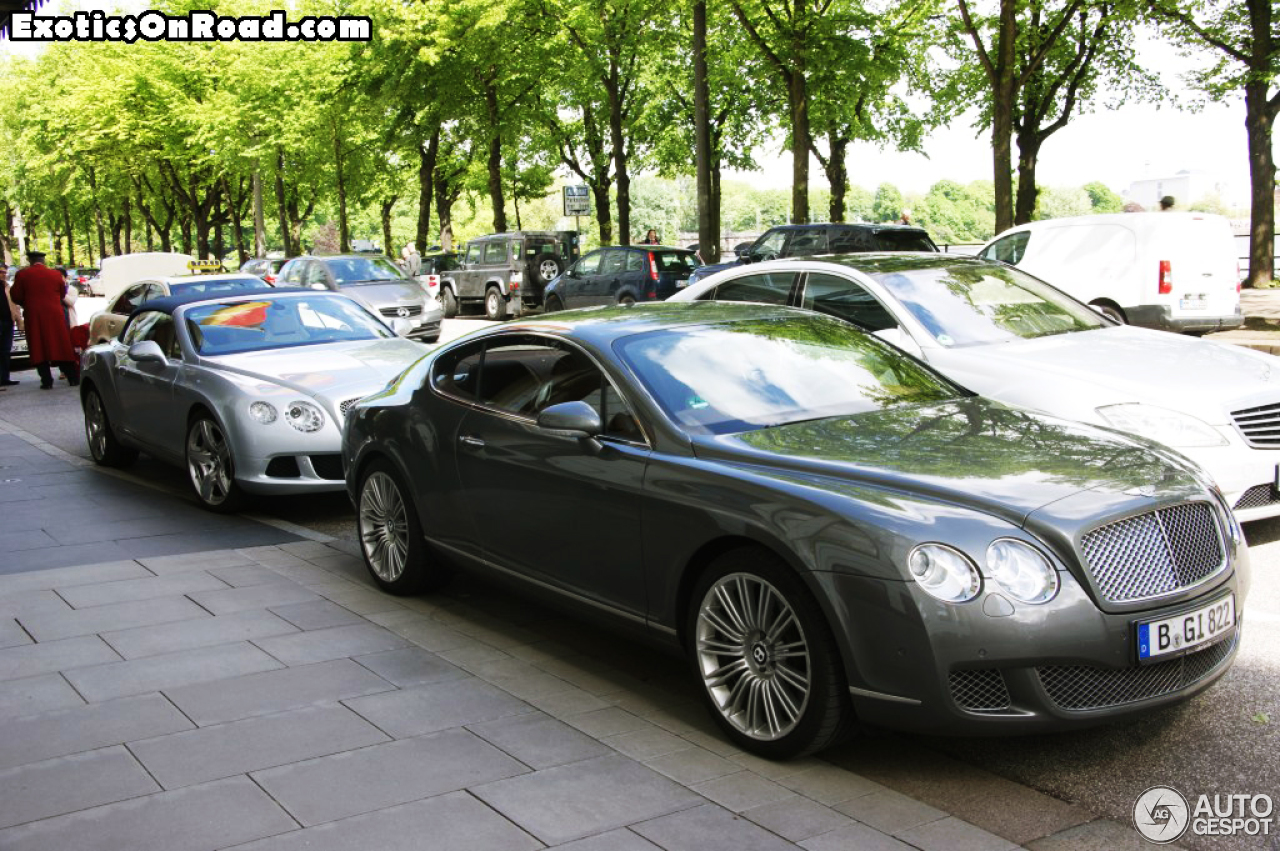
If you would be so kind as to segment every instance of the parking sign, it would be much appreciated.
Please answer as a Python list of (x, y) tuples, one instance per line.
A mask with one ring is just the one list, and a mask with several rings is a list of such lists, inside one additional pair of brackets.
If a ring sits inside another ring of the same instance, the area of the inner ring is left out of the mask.
[(590, 215), (590, 202), (589, 187), (585, 185), (567, 185), (563, 187), (564, 193), (564, 213), (565, 217), (586, 215)]

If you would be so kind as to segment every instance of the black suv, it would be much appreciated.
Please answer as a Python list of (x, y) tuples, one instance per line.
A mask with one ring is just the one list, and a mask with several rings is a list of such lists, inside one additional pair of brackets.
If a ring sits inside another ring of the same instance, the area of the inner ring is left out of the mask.
[(772, 227), (747, 247), (740, 246), (735, 250), (739, 257), (738, 262), (703, 266), (697, 269), (690, 278), (690, 283), (713, 273), (745, 263), (815, 255), (894, 251), (938, 252), (938, 248), (922, 227), (895, 224), (845, 223), (825, 223), (821, 224), (786, 225)]
[(456, 269), (441, 272), (440, 297), (447, 318), (483, 304), (484, 314), (491, 320), (503, 320), (509, 315), (519, 315), (525, 308), (541, 306), (544, 287), (580, 255), (579, 239), (577, 231), (521, 231), (486, 236), (471, 240), (459, 256)]
[(545, 288), (544, 308), (549, 311), (605, 304), (630, 304), (638, 302), (664, 300), (686, 285), (692, 272), (698, 265), (696, 254), (688, 249), (663, 246), (638, 245), (600, 248), (585, 255)]

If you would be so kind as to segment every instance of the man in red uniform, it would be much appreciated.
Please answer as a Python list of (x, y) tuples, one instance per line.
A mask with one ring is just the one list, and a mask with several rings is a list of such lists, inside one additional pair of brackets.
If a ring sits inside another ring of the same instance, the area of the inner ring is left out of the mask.
[(62, 368), (72, 386), (79, 385), (79, 366), (72, 348), (69, 329), (62, 301), (66, 285), (65, 279), (60, 273), (44, 264), (44, 252), (33, 250), (26, 254), (31, 265), (18, 271), (10, 293), (13, 301), (22, 307), (31, 362), (35, 365), (40, 376), (42, 389), (50, 389), (53, 385), (51, 364), (56, 364)]

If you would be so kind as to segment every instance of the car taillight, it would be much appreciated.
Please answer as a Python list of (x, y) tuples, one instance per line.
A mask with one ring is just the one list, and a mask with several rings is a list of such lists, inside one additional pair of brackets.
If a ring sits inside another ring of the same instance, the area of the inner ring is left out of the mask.
[(655, 256), (653, 252), (648, 252), (648, 258), (650, 270), (650, 279), (654, 281), (659, 281), (659, 273), (657, 268)]
[(647, 294), (647, 298), (651, 299), (656, 299), (657, 296), (656, 291), (651, 290)]
[(1237, 259), (1236, 292), (1239, 293), (1242, 291), (1243, 272), (1239, 259)]
[(509, 291), (514, 292), (520, 288), (520, 281), (516, 280), (511, 280), (509, 283)]
[(269, 273), (263, 276), (264, 281), (271, 285), (275, 285), (277, 281), (277, 276)]
[(82, 284), (86, 284), (89, 280), (88, 276), (80, 275), (82, 276), (78, 276), (78, 283)]
[(1162, 259), (1159, 263), (1159, 286), (1158, 290), (1159, 294), (1168, 294), (1172, 293), (1172, 284), (1171, 261)]

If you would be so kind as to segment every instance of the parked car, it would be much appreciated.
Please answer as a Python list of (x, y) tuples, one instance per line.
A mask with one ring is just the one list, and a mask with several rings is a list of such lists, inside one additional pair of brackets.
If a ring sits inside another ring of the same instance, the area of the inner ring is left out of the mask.
[(687, 285), (690, 274), (698, 265), (696, 253), (685, 249), (662, 246), (639, 245), (600, 248), (585, 255), (548, 284), (544, 292), (544, 310), (552, 311), (604, 304), (632, 304), (637, 302), (663, 300)]
[(905, 251), (939, 251), (924, 228), (897, 224), (843, 223), (816, 223), (800, 225), (784, 225), (771, 228), (749, 245), (740, 244), (733, 249), (738, 259), (734, 262), (703, 265), (690, 276), (690, 283), (725, 269), (748, 263), (765, 262), (774, 259), (860, 252)]
[(67, 268), (67, 280), (70, 285), (75, 286), (79, 295), (90, 296), (94, 294), (89, 282), (100, 274), (100, 269), (96, 267), (71, 266)]
[(481, 305), (487, 318), (497, 321), (541, 305), (544, 288), (580, 255), (577, 231), (520, 231), (486, 236), (471, 240), (460, 255), (456, 268), (441, 273), (440, 295), (445, 317), (452, 317)]
[(280, 271), (288, 259), (281, 257), (277, 258), (263, 257), (261, 258), (251, 258), (240, 267), (240, 271), (246, 273), (258, 276), (268, 283), (273, 285), (277, 283)]
[(382, 391), (352, 406), (342, 448), (364, 561), (378, 586), (397, 595), (431, 588), (455, 565), (491, 573), (625, 626), (687, 654), (713, 717), (738, 747), (779, 759), (818, 750), (842, 738), (853, 720), (934, 733), (1014, 733), (1074, 729), (1185, 700), (1225, 673), (1235, 653), (1250, 564), (1240, 528), (1208, 479), (1178, 453), (1107, 430), (1018, 409), (977, 397), (877, 337), (829, 317), (770, 305), (664, 304), (564, 312), (545, 320), (488, 328), (434, 351)]
[(106, 305), (105, 309), (89, 318), (89, 342), (94, 343), (105, 342), (117, 336), (134, 310), (151, 301), (173, 295), (193, 296), (198, 295), (217, 296), (241, 292), (269, 289), (271, 285), (258, 277), (241, 273), (229, 273), (214, 275), (192, 275), (169, 277), (156, 280), (143, 280), (129, 286)]
[(693, 284), (671, 300), (751, 301), (804, 307), (841, 318), (888, 339), (968, 388), (1000, 401), (1125, 431), (1176, 448), (1212, 474), (1241, 521), (1280, 515), (1276, 470), (1280, 460), (1280, 372), (1273, 357), (1247, 349), (1115, 323), (1042, 281), (1002, 263), (949, 254), (881, 254), (780, 261), (733, 270)]
[[(206, 508), (221, 512), (237, 510), (247, 493), (281, 494), (340, 490), (344, 483), (339, 451), (343, 420), (354, 400), (375, 391), (423, 354), (421, 346), (399, 338), (378, 316), (353, 299), (331, 292), (267, 290), (212, 298), (202, 295), (156, 299), (135, 310), (118, 338), (86, 350), (81, 388), (87, 440), (95, 463), (125, 467), (142, 452), (186, 468), (195, 496)], [(397, 319), (398, 330), (408, 331), (408, 321)]]
[(1200, 332), (1238, 328), (1243, 324), (1238, 263), (1231, 227), (1224, 217), (1204, 213), (1156, 212), (1082, 216), (1037, 221), (1005, 231), (978, 251), (981, 258), (1009, 263), (1050, 283), (1080, 301), (1090, 304), (1116, 321), (1169, 331)]
[(102, 258), (101, 271), (92, 281), (93, 295), (111, 300), (130, 285), (143, 280), (154, 280), (188, 274), (193, 259), (190, 255), (176, 252), (139, 252)]
[(341, 292), (362, 302), (389, 321), (396, 318), (408, 319), (412, 325), (409, 338), (420, 342), (436, 342), (439, 338), (443, 316), (439, 304), (429, 297), (418, 282), (404, 278), (404, 273), (384, 255), (353, 254), (329, 256), (305, 256), (292, 259), (280, 270), (279, 283), (285, 286), (297, 286)]

